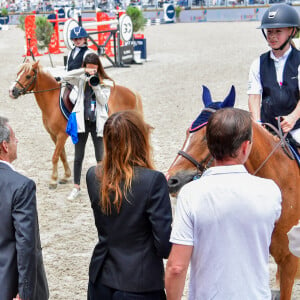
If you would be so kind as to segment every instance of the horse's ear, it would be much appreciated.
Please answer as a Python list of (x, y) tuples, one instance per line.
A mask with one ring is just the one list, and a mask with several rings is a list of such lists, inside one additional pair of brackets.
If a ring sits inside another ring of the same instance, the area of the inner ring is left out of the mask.
[(232, 85), (231, 89), (229, 93), (221, 105), (221, 108), (230, 107), (234, 107), (235, 102), (235, 98), (236, 94), (235, 91), (235, 87)]
[(37, 68), (39, 63), (39, 59), (38, 61), (34, 62), (32, 66), (33, 68)]
[(205, 107), (208, 107), (212, 102), (211, 94), (209, 90), (206, 86), (203, 85), (202, 88), (203, 86), (203, 90), (202, 99)]

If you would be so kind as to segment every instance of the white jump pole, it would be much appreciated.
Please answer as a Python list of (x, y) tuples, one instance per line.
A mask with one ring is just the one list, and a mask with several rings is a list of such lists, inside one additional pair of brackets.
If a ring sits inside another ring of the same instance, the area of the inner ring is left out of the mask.
[(86, 27), (94, 27), (104, 25), (116, 25), (118, 24), (118, 20), (110, 20), (108, 21), (96, 22), (84, 23), (83, 25), (84, 29)]

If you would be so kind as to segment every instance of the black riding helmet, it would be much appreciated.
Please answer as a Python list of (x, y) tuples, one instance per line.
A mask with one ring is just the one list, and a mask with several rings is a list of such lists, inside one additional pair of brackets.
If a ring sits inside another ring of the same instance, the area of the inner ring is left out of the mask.
[(267, 38), (264, 29), (279, 28), (294, 28), (292, 33), (285, 43), (279, 48), (274, 50), (282, 50), (285, 46), (295, 35), (298, 31), (300, 27), (300, 19), (298, 13), (294, 7), (284, 3), (280, 3), (282, 4), (277, 4), (273, 5), (267, 9), (262, 18), (261, 25), (258, 29), (262, 29), (263, 34), (267, 40)]

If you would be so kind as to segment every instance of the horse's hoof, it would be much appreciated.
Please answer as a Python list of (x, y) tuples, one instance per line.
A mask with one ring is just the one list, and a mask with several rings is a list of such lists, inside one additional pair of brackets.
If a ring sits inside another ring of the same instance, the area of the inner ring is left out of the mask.
[(278, 290), (272, 290), (271, 292), (272, 298), (271, 296), (271, 300), (280, 300), (280, 291)]
[(54, 184), (55, 183), (50, 183), (49, 185), (49, 189), (51, 189), (52, 190), (57, 188), (57, 184), (56, 183)]
[(68, 179), (63, 178), (59, 180), (59, 184), (67, 184), (68, 183)]

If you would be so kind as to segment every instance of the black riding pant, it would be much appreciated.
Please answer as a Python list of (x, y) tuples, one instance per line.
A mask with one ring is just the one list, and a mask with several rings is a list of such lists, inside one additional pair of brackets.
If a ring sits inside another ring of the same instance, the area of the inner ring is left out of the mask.
[(99, 162), (102, 160), (103, 154), (103, 142), (102, 137), (97, 137), (96, 126), (96, 122), (91, 122), (87, 120), (85, 122), (85, 132), (83, 133), (78, 133), (78, 141), (75, 145), (74, 171), (74, 184), (76, 184), (80, 185), (82, 166), (83, 161), (85, 152), (85, 148), (89, 133), (91, 134), (95, 153), (96, 161)]

